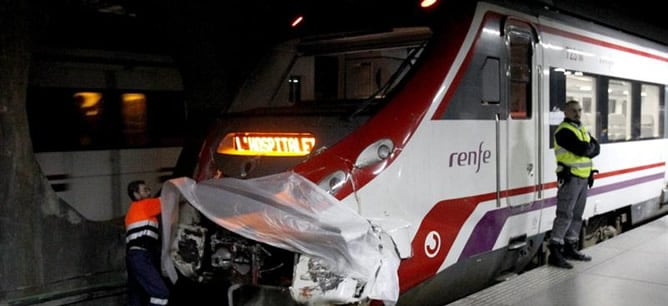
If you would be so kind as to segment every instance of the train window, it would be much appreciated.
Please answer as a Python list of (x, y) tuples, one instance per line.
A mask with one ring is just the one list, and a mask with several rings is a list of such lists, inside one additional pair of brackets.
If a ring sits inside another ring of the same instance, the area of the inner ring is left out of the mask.
[(513, 31), (508, 34), (510, 46), (510, 82), (511, 86), (510, 93), (510, 106), (511, 118), (516, 119), (526, 119), (531, 117), (531, 80), (532, 40), (529, 33)]
[(87, 146), (91, 145), (95, 145), (96, 142), (101, 141), (108, 136), (106, 128), (107, 123), (105, 119), (108, 111), (105, 108), (107, 103), (103, 98), (103, 94), (98, 92), (77, 92), (72, 95), (73, 101), (79, 112), (77, 115), (78, 119), (79, 142), (83, 145)]
[(119, 92), (115, 90), (96, 91), (59, 88), (48, 88), (32, 87), (28, 89), (27, 106), (31, 138), (35, 152), (49, 152), (130, 148), (182, 146), (185, 121), (183, 98), (180, 92), (163, 91), (147, 92)]
[(640, 138), (656, 138), (660, 136), (660, 130), (662, 119), (660, 115), (662, 107), (661, 103), (659, 86), (653, 85), (641, 84), (640, 105)]
[(269, 107), (276, 108), (296, 106), (294, 105), (320, 107), (324, 110), (337, 108), (329, 106), (347, 105), (356, 106), (360, 104), (365, 105), (369, 102), (378, 103), (394, 89), (414, 66), (432, 33), (428, 28), (400, 28), (385, 32), (318, 39), (310, 39), (300, 42), (293, 41), (284, 43), (271, 50), (265, 61), (262, 61), (253, 74), (258, 77), (251, 78), (242, 86), (228, 112), (237, 112), (251, 109)]
[(553, 146), (553, 135), (554, 131), (563, 118), (562, 110), (564, 101), (573, 99), (581, 102), (583, 109), (581, 120), (593, 136), (598, 138), (603, 143), (663, 137), (665, 126), (665, 109), (663, 96), (663, 90), (661, 86), (600, 76), (586, 75), (582, 73), (559, 68), (550, 68), (550, 146)]
[(320, 57), (316, 57), (314, 61), (314, 98), (317, 100), (325, 100), (331, 97), (336, 97), (339, 85), (338, 82), (338, 62), (335, 56), (322, 56)]
[(123, 130), (127, 143), (131, 145), (142, 145), (148, 143), (147, 127), (146, 98), (144, 94), (138, 93), (126, 93), (121, 95), (122, 108)]
[(553, 147), (553, 136), (554, 132), (563, 119), (563, 107), (566, 101), (571, 100), (576, 100), (581, 103), (583, 110), (581, 118), (582, 124), (596, 137), (598, 136), (600, 113), (605, 112), (599, 103), (597, 92), (599, 78), (591, 75), (586, 75), (582, 72), (569, 70), (561, 68), (550, 68), (550, 111), (549, 115), (550, 133), (550, 147)]
[(585, 75), (581, 72), (565, 71), (566, 83), (566, 100), (576, 100), (580, 102), (582, 106), (582, 110), (581, 123), (589, 130), (592, 135), (597, 135), (597, 113), (598, 115), (596, 96), (596, 83), (594, 77)]
[(290, 76), (288, 80), (289, 86), (289, 101), (293, 103), (296, 103), (301, 101), (301, 77), (299, 76)]
[[(58, 89), (29, 88), (27, 95), (27, 111), (34, 152), (55, 151), (68, 151), (77, 149), (82, 142), (90, 143), (91, 139), (86, 137), (92, 133), (91, 126), (101, 119), (104, 112), (104, 97), (102, 93), (91, 91), (79, 92), (70, 90)], [(87, 133), (81, 133), (85, 128)]]
[(384, 98), (391, 88), (395, 86), (397, 80), (403, 78), (407, 70), (404, 70), (411, 66), (402, 63), (415, 60), (410, 49), (396, 49), (392, 50), (377, 50), (366, 52), (348, 54), (340, 58), (345, 70), (340, 81), (346, 86), (339, 92), (339, 96), (332, 98), (346, 100), (375, 99)]
[(344, 60), (346, 64), (345, 75), (343, 78), (346, 82), (344, 98), (361, 99), (368, 97), (380, 87), (373, 80), (376, 69), (378, 69), (378, 75), (381, 75), (381, 68), (375, 66), (381, 66), (375, 64), (375, 62), (369, 59), (360, 59), (348, 58)]
[(98, 92), (78, 92), (73, 95), (75, 102), (82, 113), (83, 117), (96, 117), (101, 115), (102, 105), (102, 94)]
[(631, 109), (632, 105), (631, 92), (631, 83), (626, 81), (611, 79), (608, 82), (608, 112), (607, 139), (610, 141), (619, 141), (631, 139), (631, 124), (632, 114)]

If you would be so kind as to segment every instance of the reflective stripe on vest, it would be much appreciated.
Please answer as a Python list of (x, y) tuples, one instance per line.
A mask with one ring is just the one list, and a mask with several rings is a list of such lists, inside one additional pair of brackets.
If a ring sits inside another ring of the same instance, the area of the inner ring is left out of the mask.
[[(571, 168), (571, 174), (583, 178), (588, 178), (593, 168), (593, 163), (590, 157), (583, 156), (579, 156), (560, 146), (557, 142), (555, 137), (554, 144), (554, 150), (557, 162), (567, 166)], [(555, 131), (555, 134), (564, 128), (568, 129), (573, 132), (580, 141), (589, 143), (590, 139), (589, 134), (583, 125), (579, 128), (572, 124), (567, 122), (562, 122)], [(559, 167), (557, 167), (557, 172), (561, 171)]]
[(143, 221), (140, 221), (129, 224), (126, 226), (126, 230), (129, 231), (143, 227), (147, 226), (154, 227), (157, 229), (158, 229), (159, 225), (157, 221), (151, 220), (147, 220)]
[(158, 240), (159, 238), (158, 229), (157, 227), (155, 228), (148, 228), (138, 231), (128, 231), (126, 234), (126, 243), (128, 243), (132, 241), (133, 240), (144, 237), (150, 237), (150, 238)]
[(133, 202), (129, 208), (125, 218), (126, 234), (126, 243), (129, 247), (134, 246), (146, 246), (146, 243), (151, 243), (159, 240), (159, 225), (158, 216), (161, 210), (161, 204), (159, 198), (150, 198)]

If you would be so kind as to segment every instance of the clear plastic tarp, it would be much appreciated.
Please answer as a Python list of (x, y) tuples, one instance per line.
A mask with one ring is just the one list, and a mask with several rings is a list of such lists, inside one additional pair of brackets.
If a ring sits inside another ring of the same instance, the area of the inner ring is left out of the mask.
[[(283, 249), (317, 258), (325, 262), (334, 273), (364, 281), (367, 285), (366, 292), (369, 298), (392, 302), (397, 300), (399, 288), (397, 273), (399, 258), (391, 241), (382, 230), (323, 190), (315, 184), (294, 172), (284, 172), (278, 174), (247, 180), (228, 178), (213, 179), (199, 182), (184, 177), (170, 180), (163, 185), (161, 196), (162, 203), (163, 237), (172, 237), (178, 221), (179, 203), (184, 199), (209, 219), (224, 228), (249, 239), (262, 242)], [(170, 240), (163, 241), (163, 268), (172, 281), (176, 281), (177, 273), (169, 256)]]

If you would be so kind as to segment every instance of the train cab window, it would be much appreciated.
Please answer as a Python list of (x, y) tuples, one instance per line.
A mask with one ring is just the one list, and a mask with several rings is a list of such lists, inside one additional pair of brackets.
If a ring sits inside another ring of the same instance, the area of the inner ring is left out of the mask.
[(289, 86), (289, 98), (290, 102), (294, 103), (298, 103), (301, 99), (301, 76), (290, 76), (288, 80)]
[(564, 102), (568, 100), (576, 100), (580, 102), (582, 106), (581, 122), (593, 136), (598, 135), (597, 130), (597, 121), (599, 111), (597, 107), (596, 90), (596, 80), (594, 77), (585, 75), (583, 73), (575, 71), (565, 71), (564, 73), (566, 80), (566, 98)]
[(357, 35), (331, 36), (309, 38), (299, 42), (295, 41), (286, 42), (272, 49), (265, 60), (261, 61), (253, 73), (256, 77), (251, 78), (242, 86), (227, 112), (239, 112), (258, 108), (275, 109), (294, 107), (312, 108), (324, 111), (335, 111), (343, 108), (370, 107), (382, 105), (386, 98), (402, 81), (415, 66), (431, 36), (431, 29), (424, 27), (410, 27)]
[[(345, 99), (363, 99), (371, 95), (379, 88), (373, 80), (374, 76), (374, 72), (377, 68), (380, 75), (380, 68), (375, 67), (381, 65), (376, 65), (375, 61), (372, 61), (367, 58), (359, 59), (349, 56), (344, 61), (346, 65), (345, 72), (346, 75), (342, 78), (345, 80), (345, 93), (343, 97)], [(370, 59), (375, 55), (369, 55)]]
[(660, 90), (659, 86), (653, 85), (641, 84), (640, 105), (640, 133), (639, 137), (642, 139), (649, 138), (657, 138), (661, 136), (662, 119), (660, 115), (662, 108), (660, 96)]
[(512, 119), (527, 119), (531, 117), (531, 85), (532, 43), (531, 35), (525, 32), (511, 31), (508, 36), (510, 48), (510, 85), (511, 87), (509, 96), (510, 100), (510, 115)]
[(611, 79), (608, 82), (608, 112), (607, 139), (610, 141), (621, 141), (631, 139), (632, 102), (631, 95), (631, 83), (627, 81)]

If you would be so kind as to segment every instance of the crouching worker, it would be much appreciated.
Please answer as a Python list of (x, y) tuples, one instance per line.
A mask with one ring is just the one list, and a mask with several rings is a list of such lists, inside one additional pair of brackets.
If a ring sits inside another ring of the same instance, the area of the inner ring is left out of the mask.
[(169, 290), (162, 276), (160, 265), (160, 259), (161, 249), (159, 219), (161, 211), (160, 198), (151, 197), (151, 191), (144, 181), (132, 181), (128, 186), (128, 194), (132, 201), (125, 218), (126, 236), (126, 261), (128, 277), (128, 305), (133, 306), (156, 305), (168, 305)]
[(556, 156), (558, 185), (556, 211), (556, 216), (553, 223), (551, 235), (549, 242), (549, 251), (548, 264), (558, 267), (570, 269), (574, 266), (565, 260), (590, 261), (591, 257), (578, 251), (581, 226), (589, 188), (593, 185), (593, 176), (596, 171), (593, 167), (592, 159), (600, 153), (600, 145), (589, 133), (580, 121), (582, 108), (579, 102), (571, 100), (566, 103), (564, 110), (565, 117), (555, 131), (554, 150)]

